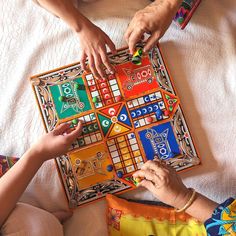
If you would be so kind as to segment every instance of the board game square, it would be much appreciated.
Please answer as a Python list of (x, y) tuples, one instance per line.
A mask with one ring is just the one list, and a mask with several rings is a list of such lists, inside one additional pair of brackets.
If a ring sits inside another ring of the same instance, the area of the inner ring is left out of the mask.
[(102, 107), (102, 103), (100, 101), (99, 103), (95, 103), (95, 107), (98, 108)]
[(134, 144), (138, 143), (137, 142), (136, 138), (131, 138), (133, 139), (129, 139), (129, 141), (130, 145)]
[(95, 83), (94, 79), (90, 79), (92, 80), (88, 80), (88, 85), (90, 86), (95, 85)]
[(160, 108), (161, 109), (165, 109), (165, 106), (163, 101), (159, 101), (161, 102), (158, 102), (158, 104)]
[(113, 139), (109, 139), (111, 140), (107, 140), (107, 145), (110, 146), (114, 144), (115, 144), (115, 140)]
[(93, 91), (95, 92), (91, 92), (91, 96), (93, 97), (97, 97), (99, 95), (98, 91)]
[(113, 91), (116, 90), (118, 90), (119, 89), (117, 83), (116, 85), (112, 85), (111, 88)]
[(132, 158), (131, 157), (130, 153), (125, 153), (127, 154), (122, 155), (122, 159), (125, 160)]
[(85, 144), (88, 145), (86, 144), (91, 144), (91, 140), (90, 136), (85, 136), (87, 137), (84, 137)]
[(101, 133), (97, 133), (96, 136), (97, 136), (97, 140), (99, 141), (103, 140), (102, 139)]
[(133, 164), (132, 159), (129, 159), (124, 161), (125, 166), (128, 166)]
[(115, 169), (119, 169), (122, 168), (122, 163), (120, 162), (115, 164)]
[(91, 121), (90, 117), (91, 116), (87, 115), (85, 116), (84, 117), (84, 121), (87, 122)]
[(112, 158), (119, 156), (118, 152), (116, 151), (110, 153)]
[(116, 79), (113, 79), (109, 81), (110, 85), (114, 85), (117, 84), (117, 83)]
[(95, 113), (91, 113), (90, 116), (90, 118), (92, 121), (96, 119)]
[(134, 107), (139, 105), (138, 101), (139, 100), (135, 99), (131, 101), (133, 102), (132, 103)]
[(133, 152), (133, 156), (136, 157), (141, 155), (140, 151), (138, 150), (137, 150)]
[(119, 157), (114, 157), (116, 158), (112, 158), (113, 163), (117, 163), (121, 161)]
[(155, 94), (157, 99), (161, 99), (162, 97), (160, 90), (159, 92), (156, 92)]
[(125, 137), (123, 136), (121, 136), (117, 138), (117, 142), (123, 142), (125, 139)]
[(93, 75), (92, 74), (88, 74), (87, 76), (86, 74), (86, 78), (88, 81), (93, 79)]
[(127, 134), (128, 139), (132, 139), (135, 138), (136, 140), (136, 137), (134, 133), (131, 133)]
[(139, 122), (140, 126), (144, 126), (145, 124), (145, 120), (144, 119), (140, 119)]
[(150, 101), (152, 101), (156, 100), (156, 97), (154, 93), (150, 93), (152, 94), (149, 94)]
[(92, 143), (96, 142), (97, 140), (97, 138), (95, 134), (93, 135), (91, 135), (91, 139)]
[(135, 157), (135, 161), (137, 164), (143, 162), (143, 160), (142, 156), (137, 156), (139, 157)]
[(124, 140), (124, 142), (119, 143), (119, 147), (122, 148), (126, 147), (127, 145), (127, 144)]
[(144, 100), (144, 99), (145, 98), (141, 97), (137, 99), (139, 100), (138, 101), (139, 105), (141, 105), (145, 103)]
[(113, 90), (113, 94), (115, 97), (121, 95), (120, 91), (118, 90), (114, 91)]
[(128, 173), (135, 171), (135, 169), (133, 165), (126, 167), (127, 174)]
[(134, 124), (135, 128), (141, 127), (140, 126), (139, 121), (134, 121)]
[(121, 154), (125, 154), (129, 152), (128, 148), (123, 148), (119, 151), (121, 151)]
[(142, 162), (141, 162), (137, 163), (137, 165), (138, 169), (142, 169), (141, 168), (144, 163)]
[(140, 149), (139, 148), (137, 144), (133, 144), (135, 145), (131, 145), (132, 152), (133, 151)]
[(109, 146), (109, 151), (112, 152), (117, 150), (116, 145), (111, 145), (113, 146)]

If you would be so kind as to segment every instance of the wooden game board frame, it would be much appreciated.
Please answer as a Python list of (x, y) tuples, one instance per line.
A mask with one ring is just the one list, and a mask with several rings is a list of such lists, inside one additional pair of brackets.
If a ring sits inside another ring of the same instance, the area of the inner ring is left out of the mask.
[[(53, 110), (53, 104), (49, 104), (47, 112), (54, 122), (49, 124), (45, 122), (46, 117), (45, 112), (42, 107), (42, 98), (50, 100), (47, 93), (40, 97), (39, 91), (44, 92), (43, 90), (52, 84), (56, 84), (59, 80), (62, 81), (75, 78), (82, 76), (85, 82), (86, 73), (83, 72), (79, 62), (78, 62), (36, 75), (30, 78), (33, 89), (44, 125), (47, 132), (52, 131), (58, 123), (58, 118)], [(174, 115), (169, 117), (167, 120), (172, 121), (173, 128), (175, 128), (175, 135), (178, 140), (183, 153), (183, 155), (174, 159), (171, 158), (166, 161), (169, 165), (173, 166), (178, 171), (183, 171), (200, 164), (201, 160), (199, 157), (198, 152), (194, 144), (193, 139), (186, 122), (180, 102), (174, 112)], [(71, 208), (83, 205), (100, 199), (106, 195), (102, 194), (98, 197), (80, 202), (79, 198), (81, 193), (72, 169), (71, 161), (68, 155), (72, 150), (66, 155), (56, 158), (57, 168), (60, 174), (62, 183)], [(174, 87), (173, 81), (162, 55), (159, 45), (158, 45), (149, 53), (157, 81), (161, 89), (170, 93), (178, 97), (179, 98)], [(135, 185), (127, 179), (123, 179), (115, 178), (111, 189), (108, 193), (122, 193), (131, 189), (135, 188)], [(110, 59), (113, 64), (117, 64), (130, 61), (130, 56), (127, 48), (118, 49), (118, 53), (114, 56), (109, 54)], [(63, 119), (63, 123), (69, 121), (78, 116), (74, 116), (69, 118)], [(87, 114), (94, 113), (95, 109), (82, 113), (83, 116)], [(145, 157), (145, 153), (143, 147), (141, 147), (142, 156)], [(72, 70), (66, 74), (65, 70)], [(165, 123), (165, 120), (158, 123), (158, 124)], [(91, 100), (91, 93), (88, 94)], [(160, 69), (160, 65), (165, 68)], [(112, 188), (117, 185), (117, 189)], [(127, 100), (133, 99), (131, 97)], [(124, 135), (128, 132), (121, 134)]]

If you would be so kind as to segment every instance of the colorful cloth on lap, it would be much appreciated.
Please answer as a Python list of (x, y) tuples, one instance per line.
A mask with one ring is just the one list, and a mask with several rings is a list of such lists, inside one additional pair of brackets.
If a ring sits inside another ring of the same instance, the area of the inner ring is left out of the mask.
[(20, 158), (12, 157), (4, 156), (0, 155), (0, 177), (6, 173), (19, 159)]
[(209, 236), (227, 235), (232, 235), (236, 236), (236, 200), (232, 198), (229, 198), (215, 209), (212, 215), (212, 218), (208, 219), (204, 224), (206, 228), (208, 235)]

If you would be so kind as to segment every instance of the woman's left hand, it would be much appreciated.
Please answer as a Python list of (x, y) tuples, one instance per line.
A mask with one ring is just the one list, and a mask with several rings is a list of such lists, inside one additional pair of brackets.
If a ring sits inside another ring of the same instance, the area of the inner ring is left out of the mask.
[(177, 0), (157, 0), (143, 9), (139, 11), (135, 14), (128, 27), (125, 34), (125, 38), (128, 44), (131, 54), (135, 53), (135, 45), (143, 39), (145, 33), (150, 34), (150, 36), (147, 41), (146, 45), (144, 48), (144, 52), (148, 52), (157, 42), (164, 34), (168, 28), (172, 21), (172, 20), (176, 13), (180, 4), (183, 1)]

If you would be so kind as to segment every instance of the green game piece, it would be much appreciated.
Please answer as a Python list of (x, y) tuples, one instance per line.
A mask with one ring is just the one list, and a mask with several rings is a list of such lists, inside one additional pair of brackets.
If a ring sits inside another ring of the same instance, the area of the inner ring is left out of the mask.
[(97, 97), (93, 97), (92, 101), (94, 102), (92, 103), (97, 103), (98, 102), (98, 98)]
[(62, 102), (66, 101), (67, 98), (64, 96), (59, 96), (58, 100)]
[(74, 84), (74, 89), (79, 89), (80, 87), (81, 86), (77, 83)]
[(78, 123), (78, 119), (76, 118), (72, 120), (72, 124), (75, 125), (79, 124)]
[(137, 65), (141, 65), (141, 57), (140, 56), (136, 56), (131, 58), (133, 59), (131, 60), (133, 64)]
[(184, 22), (184, 18), (183, 17), (179, 17), (181, 18), (178, 18), (178, 22), (180, 25)]

